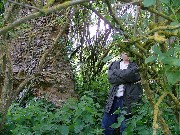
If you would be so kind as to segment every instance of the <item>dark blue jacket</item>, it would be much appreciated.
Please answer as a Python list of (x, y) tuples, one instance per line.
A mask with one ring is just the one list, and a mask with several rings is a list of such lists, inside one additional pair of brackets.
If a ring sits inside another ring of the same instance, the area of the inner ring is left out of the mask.
[(118, 87), (120, 84), (124, 84), (124, 89), (125, 89), (123, 97), (123, 106), (127, 112), (127, 113), (131, 113), (132, 104), (140, 101), (142, 97), (143, 92), (141, 84), (136, 82), (140, 81), (140, 76), (138, 72), (138, 68), (136, 63), (132, 62), (130, 62), (127, 69), (120, 69), (120, 61), (116, 61), (112, 63), (111, 64), (108, 69), (108, 80), (112, 85), (111, 89), (110, 90), (109, 95), (105, 108), (105, 112), (109, 113), (110, 112), (113, 101), (118, 89)]

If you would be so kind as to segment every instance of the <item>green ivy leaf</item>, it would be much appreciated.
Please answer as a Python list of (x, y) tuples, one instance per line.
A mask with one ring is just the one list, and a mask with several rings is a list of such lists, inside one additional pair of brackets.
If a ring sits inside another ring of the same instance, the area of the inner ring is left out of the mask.
[(164, 55), (166, 54), (160, 53), (158, 57), (158, 60), (162, 62), (162, 60), (168, 58)]
[(149, 7), (153, 5), (155, 5), (156, 1), (157, 0), (143, 0), (143, 3), (144, 7)]

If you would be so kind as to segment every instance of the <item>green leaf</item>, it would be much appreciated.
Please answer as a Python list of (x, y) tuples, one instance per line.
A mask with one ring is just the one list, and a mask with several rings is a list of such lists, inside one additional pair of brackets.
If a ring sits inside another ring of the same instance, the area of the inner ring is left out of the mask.
[(156, 57), (154, 56), (149, 56), (149, 57), (145, 59), (145, 62), (146, 64), (155, 60), (156, 60)]
[(159, 0), (162, 2), (166, 4), (169, 4), (169, 0)]
[(62, 125), (59, 130), (60, 130), (61, 134), (64, 135), (68, 135), (69, 133), (69, 131), (68, 126), (64, 125)]
[(167, 71), (166, 73), (167, 79), (170, 84), (175, 84), (176, 82), (180, 81), (180, 71), (173, 72), (171, 71)]
[(167, 57), (161, 61), (165, 64), (168, 64), (174, 66), (180, 66), (180, 59), (179, 59), (172, 57)]
[(76, 124), (75, 125), (74, 129), (75, 133), (81, 133), (81, 132), (84, 127), (84, 125)]
[(118, 123), (115, 123), (110, 126), (112, 128), (116, 128), (120, 127), (121, 124), (124, 119), (124, 116), (120, 116), (119, 118), (118, 116)]
[(159, 46), (153, 46), (152, 49), (154, 52), (154, 53), (158, 54), (162, 54), (162, 53)]
[(170, 24), (171, 26), (175, 26), (179, 24), (178, 22), (171, 22)]
[(104, 57), (102, 61), (105, 63), (111, 59), (112, 59), (113, 56), (111, 55), (106, 56), (105, 59)]
[(108, 15), (106, 15), (105, 18), (106, 20), (111, 21), (111, 17)]
[(161, 53), (160, 53), (158, 57), (158, 60), (162, 62), (162, 60), (166, 58), (165, 54)]
[(112, 114), (119, 114), (120, 113), (120, 109), (119, 108)]
[(173, 1), (173, 6), (178, 7), (180, 6), (180, 1), (178, 0), (173, 0), (172, 3)]
[(155, 5), (156, 1), (157, 0), (143, 0), (143, 3), (144, 7), (149, 7), (153, 5)]

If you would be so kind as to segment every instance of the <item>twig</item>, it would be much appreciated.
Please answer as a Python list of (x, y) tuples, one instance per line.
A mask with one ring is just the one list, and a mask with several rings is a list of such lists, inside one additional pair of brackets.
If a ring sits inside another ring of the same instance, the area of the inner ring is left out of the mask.
[(169, 92), (168, 94), (172, 100), (175, 104), (178, 110), (179, 108), (180, 110), (180, 102), (179, 102), (177, 97), (176, 97), (171, 93)]
[(19, 3), (11, 0), (7, 0), (7, 1), (15, 4), (18, 5), (25, 7), (32, 8), (30, 9), (35, 9), (43, 13), (44, 11), (43, 10), (33, 6), (31, 6), (27, 4)]

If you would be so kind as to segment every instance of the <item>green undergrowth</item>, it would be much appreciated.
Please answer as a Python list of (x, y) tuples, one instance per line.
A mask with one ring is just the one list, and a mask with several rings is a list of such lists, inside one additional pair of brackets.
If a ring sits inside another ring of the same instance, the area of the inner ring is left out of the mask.
[(40, 99), (34, 99), (30, 100), (28, 104), (24, 107), (19, 107), (19, 105), (14, 103), (9, 110), (7, 115), (7, 119), (3, 132), (0, 134), (7, 135), (76, 135), (74, 134), (90, 135), (101, 134), (102, 130), (99, 124), (102, 116), (102, 111), (100, 108), (99, 104), (94, 102), (92, 98), (85, 95), (78, 100), (74, 99), (70, 99), (66, 102), (65, 102), (61, 108), (56, 108), (52, 104), (47, 102), (47, 101)]

